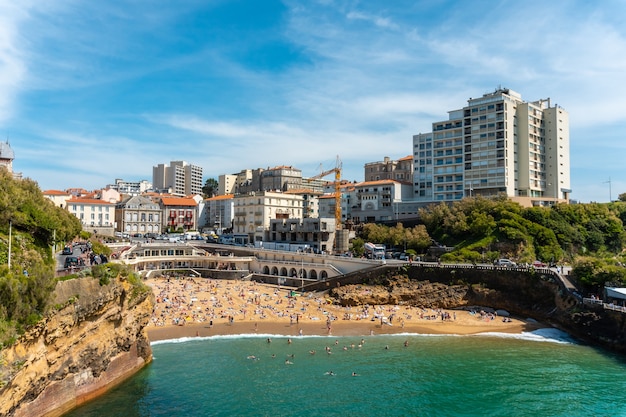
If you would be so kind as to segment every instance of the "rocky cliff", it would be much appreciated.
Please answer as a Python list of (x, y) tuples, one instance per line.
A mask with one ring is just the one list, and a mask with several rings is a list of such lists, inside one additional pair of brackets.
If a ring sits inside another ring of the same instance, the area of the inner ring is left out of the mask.
[(438, 268), (422, 268), (416, 267), (406, 270), (380, 269), (360, 278), (360, 282), (336, 283), (329, 293), (338, 303), (347, 306), (370, 304), (401, 304), (431, 308), (462, 308), (470, 306), (480, 306), (506, 310), (519, 317), (532, 318), (555, 326), (588, 343), (626, 355), (626, 314), (607, 310), (599, 306), (584, 305), (573, 295), (564, 290), (550, 275), (545, 274), (512, 270), (494, 270)]
[(152, 353), (144, 329), (150, 318), (154, 303), (154, 296), (148, 288), (132, 284), (125, 280), (113, 279), (110, 284), (101, 286), (96, 279), (89, 277), (59, 282), (55, 290), (53, 305), (56, 310), (22, 336), (13, 346), (0, 352), (0, 415), (13, 417), (28, 416), (58, 416), (96, 396), (122, 381), (151, 361)]

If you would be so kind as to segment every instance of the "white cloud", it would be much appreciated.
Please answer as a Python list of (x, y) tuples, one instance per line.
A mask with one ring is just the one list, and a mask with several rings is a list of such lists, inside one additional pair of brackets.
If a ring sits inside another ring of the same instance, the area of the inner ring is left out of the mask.
[(352, 11), (347, 14), (347, 18), (350, 20), (361, 20), (370, 22), (379, 27), (389, 29), (397, 29), (397, 26), (390, 18), (386, 17), (377, 16), (366, 13), (356, 11)]
[(25, 76), (26, 69), (24, 64), (22, 55), (19, 49), (19, 36), (18, 27), (19, 23), (27, 17), (27, 12), (8, 2), (4, 2), (0, 4), (0, 122), (3, 122), (11, 117), (14, 113), (14, 102)]

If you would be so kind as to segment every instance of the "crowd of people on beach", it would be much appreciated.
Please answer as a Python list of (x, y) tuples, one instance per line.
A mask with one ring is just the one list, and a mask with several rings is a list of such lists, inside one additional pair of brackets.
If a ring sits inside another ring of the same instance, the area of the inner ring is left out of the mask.
[[(250, 281), (220, 280), (190, 277), (162, 277), (149, 280), (148, 284), (152, 286), (156, 297), (156, 304), (151, 321), (150, 326), (180, 326), (195, 323), (207, 323), (212, 327), (215, 322), (233, 323), (237, 321), (253, 321), (257, 330), (256, 322), (264, 320), (288, 321), (290, 325), (298, 325), (303, 321), (326, 323), (328, 334), (332, 333), (332, 323), (338, 320), (372, 321), (381, 326), (399, 326), (404, 329), (405, 323), (424, 321), (456, 322), (458, 313), (443, 310), (400, 305), (364, 305), (352, 307), (345, 307), (337, 305), (322, 293), (306, 293), (302, 295), (287, 288)], [(475, 313), (477, 320), (490, 320), (490, 313)]]

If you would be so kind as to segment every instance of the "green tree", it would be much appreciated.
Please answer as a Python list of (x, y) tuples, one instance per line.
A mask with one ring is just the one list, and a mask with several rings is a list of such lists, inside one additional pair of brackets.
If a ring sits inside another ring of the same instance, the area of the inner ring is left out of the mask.
[(205, 198), (209, 198), (213, 197), (217, 195), (218, 191), (219, 184), (217, 180), (213, 178), (208, 178), (205, 182), (204, 186), (202, 187), (202, 191)]

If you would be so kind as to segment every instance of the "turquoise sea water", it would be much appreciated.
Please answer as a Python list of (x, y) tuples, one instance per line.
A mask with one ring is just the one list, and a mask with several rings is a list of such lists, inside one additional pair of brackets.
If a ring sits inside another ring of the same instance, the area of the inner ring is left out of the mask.
[(496, 334), (475, 336), (408, 335), (362, 337), (365, 342), (360, 348), (361, 337), (294, 337), (289, 345), (287, 337), (263, 335), (184, 339), (153, 345), (154, 362), (134, 377), (102, 397), (68, 414), (72, 417), (105, 416), (457, 416), (626, 416), (626, 361), (621, 357), (573, 342), (564, 334), (552, 329), (544, 329), (536, 332), (519, 335)]

